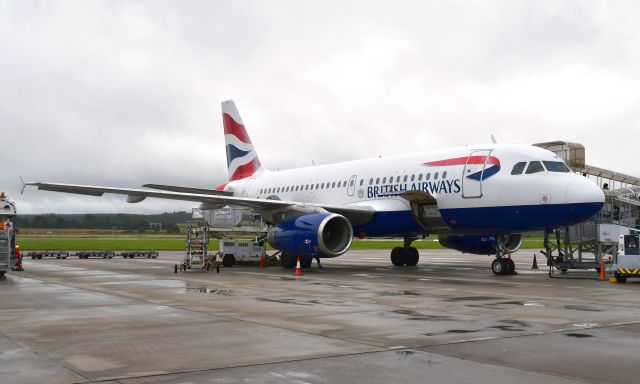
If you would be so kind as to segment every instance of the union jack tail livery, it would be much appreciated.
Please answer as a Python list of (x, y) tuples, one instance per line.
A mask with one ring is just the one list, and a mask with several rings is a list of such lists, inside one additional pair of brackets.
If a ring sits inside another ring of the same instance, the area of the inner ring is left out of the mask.
[(233, 100), (228, 100), (221, 103), (222, 105), (223, 122), (224, 128), (229, 181), (240, 180), (249, 177), (262, 170), (261, 164), (258, 158), (257, 153), (248, 135), (244, 125)]

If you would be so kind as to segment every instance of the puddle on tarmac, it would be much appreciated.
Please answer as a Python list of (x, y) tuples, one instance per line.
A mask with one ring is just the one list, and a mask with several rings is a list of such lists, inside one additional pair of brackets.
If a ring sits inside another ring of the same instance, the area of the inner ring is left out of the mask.
[(395, 310), (390, 312), (397, 315), (403, 315), (408, 316), (407, 320), (418, 321), (450, 321), (453, 319), (449, 316), (435, 315), (430, 315), (424, 314), (411, 310)]
[(209, 288), (211, 287), (202, 286), (192, 287), (188, 286), (185, 288), (186, 292), (207, 293), (220, 295), (225, 296), (233, 296), (234, 294), (235, 293), (231, 290), (227, 289)]
[(350, 307), (347, 303), (336, 301), (309, 300), (303, 300), (295, 298), (256, 298), (257, 301), (271, 302), (273, 303), (288, 304), (304, 306), (321, 305), (331, 306), (336, 307)]
[(481, 301), (492, 300), (496, 300), (500, 299), (498, 297), (482, 296), (466, 296), (462, 297), (452, 297), (445, 299), (448, 301)]
[(288, 277), (272, 276), (268, 276), (265, 278), (275, 280), (290, 281), (294, 281), (298, 279), (294, 277)]
[(508, 320), (500, 320), (499, 322), (508, 324), (513, 325), (515, 325), (523, 327), (530, 327), (530, 324), (526, 322), (518, 320), (506, 319)]
[(594, 337), (593, 335), (580, 333), (568, 333), (563, 335), (576, 338), (587, 338)]
[(514, 327), (516, 326), (510, 325), (498, 325), (496, 326), (492, 326), (489, 328), (498, 329), (504, 331), (510, 331), (508, 332), (515, 331), (525, 331), (525, 329)]
[(455, 329), (452, 329), (444, 332), (434, 333), (426, 333), (422, 335), (427, 336), (438, 336), (448, 334), (465, 334), (478, 332), (478, 330)]
[(421, 294), (417, 292), (411, 291), (385, 291), (383, 292), (376, 292), (376, 295), (381, 297), (388, 296), (420, 296)]
[(605, 310), (582, 305), (565, 305), (564, 307), (565, 309), (583, 311), (598, 312), (602, 312)]

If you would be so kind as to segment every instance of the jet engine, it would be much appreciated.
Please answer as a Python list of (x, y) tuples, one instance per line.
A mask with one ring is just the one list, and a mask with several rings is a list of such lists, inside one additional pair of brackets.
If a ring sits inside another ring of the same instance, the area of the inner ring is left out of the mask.
[(350, 222), (343, 215), (327, 213), (317, 213), (304, 215), (281, 223), (269, 230), (267, 237), (269, 244), (274, 248), (293, 255), (311, 255), (315, 256), (320, 254), (325, 257), (333, 257), (340, 256), (348, 250), (352, 242), (353, 230)]
[(464, 235), (450, 234), (448, 235), (440, 235), (438, 239), (441, 245), (447, 248), (454, 249), (464, 253), (479, 254), (487, 255), (496, 253), (499, 240), (502, 244), (503, 250), (507, 252), (515, 252), (521, 247), (523, 239), (521, 234), (507, 234), (497, 235), (493, 234), (477, 235)]

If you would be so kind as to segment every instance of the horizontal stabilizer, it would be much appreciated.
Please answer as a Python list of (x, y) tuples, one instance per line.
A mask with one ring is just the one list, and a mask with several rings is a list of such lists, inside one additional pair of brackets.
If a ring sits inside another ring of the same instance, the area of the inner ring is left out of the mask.
[(166, 191), (180, 192), (189, 193), (193, 193), (207, 195), (230, 196), (234, 193), (227, 191), (223, 191), (201, 188), (187, 187), (167, 185), (155, 184), (144, 184), (143, 187), (149, 188)]

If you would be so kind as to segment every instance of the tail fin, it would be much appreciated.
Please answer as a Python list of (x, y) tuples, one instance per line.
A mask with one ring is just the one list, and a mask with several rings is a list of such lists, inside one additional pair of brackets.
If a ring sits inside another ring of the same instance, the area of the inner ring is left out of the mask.
[(222, 107), (223, 120), (228, 169), (229, 181), (239, 180), (250, 176), (262, 170), (260, 161), (248, 135), (233, 100), (229, 100), (221, 103)]

